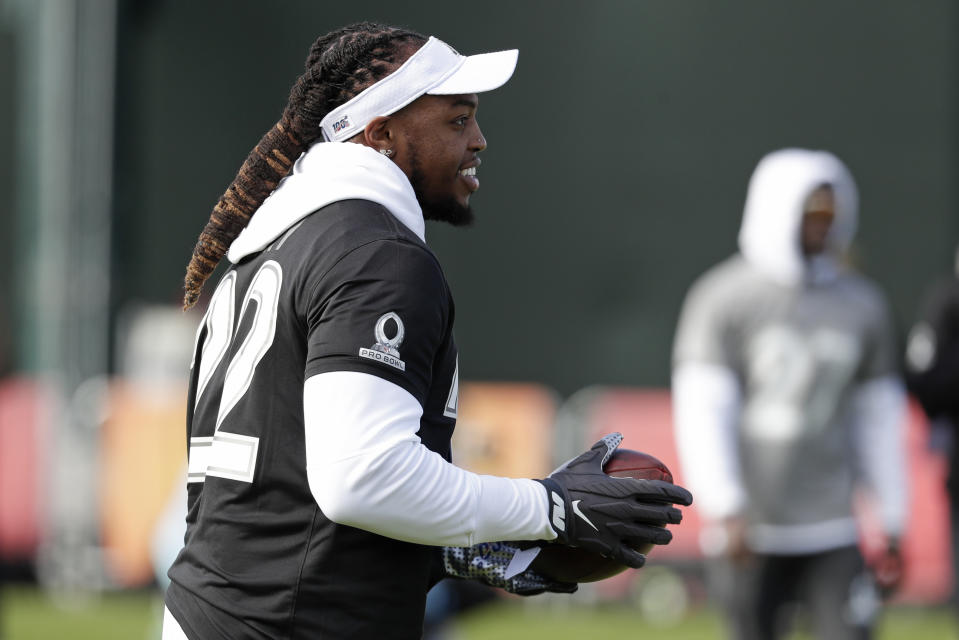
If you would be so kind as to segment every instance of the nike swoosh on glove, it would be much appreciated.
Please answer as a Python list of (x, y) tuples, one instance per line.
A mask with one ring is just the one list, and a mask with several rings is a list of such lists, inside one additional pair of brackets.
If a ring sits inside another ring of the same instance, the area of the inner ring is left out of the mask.
[(446, 576), (451, 577), (477, 580), (493, 587), (501, 588), (511, 593), (522, 595), (536, 595), (546, 591), (560, 593), (573, 593), (578, 589), (578, 584), (560, 582), (549, 579), (528, 568), (514, 575), (509, 572), (510, 564), (514, 556), (522, 548), (510, 542), (493, 542), (477, 544), (471, 547), (442, 547), (442, 556)]
[(544, 479), (539, 480), (546, 488), (550, 511), (550, 522), (557, 535), (557, 543), (583, 548), (613, 559), (633, 568), (641, 567), (645, 562), (645, 556), (633, 548), (646, 543), (667, 544), (673, 537), (664, 525), (681, 523), (682, 514), (675, 504), (687, 506), (692, 503), (692, 496), (686, 489), (666, 481), (609, 477), (602, 468), (624, 438), (620, 433), (611, 433), (595, 443), (590, 450), (569, 461)]

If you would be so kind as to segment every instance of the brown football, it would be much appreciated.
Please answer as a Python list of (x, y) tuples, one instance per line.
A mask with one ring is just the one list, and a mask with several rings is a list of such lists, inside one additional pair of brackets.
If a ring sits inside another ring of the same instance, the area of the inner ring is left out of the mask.
[[(616, 561), (584, 549), (555, 544), (546, 544), (529, 567), (549, 578), (563, 582), (593, 582), (605, 579), (622, 572), (629, 567)], [(652, 455), (629, 449), (617, 449), (604, 466), (604, 470), (609, 476), (662, 480), (673, 482), (672, 474), (664, 464)], [(636, 548), (642, 553), (648, 554), (653, 545), (647, 544)]]

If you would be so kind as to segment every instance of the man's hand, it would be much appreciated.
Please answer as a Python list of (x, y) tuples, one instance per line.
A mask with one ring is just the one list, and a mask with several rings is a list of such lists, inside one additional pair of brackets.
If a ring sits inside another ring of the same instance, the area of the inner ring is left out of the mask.
[(682, 487), (660, 480), (644, 480), (629, 478), (613, 478), (604, 473), (603, 466), (624, 438), (620, 433), (613, 433), (598, 441), (590, 450), (566, 463), (540, 482), (546, 487), (549, 504), (551, 525), (557, 534), (557, 542), (590, 550), (634, 568), (642, 567), (646, 557), (634, 548), (646, 543), (667, 544), (673, 536), (664, 525), (680, 523), (683, 514), (672, 504), (690, 505), (692, 501), (692, 495)]
[[(442, 547), (442, 557), (446, 576), (480, 581), (489, 586), (501, 588), (511, 593), (527, 596), (545, 592), (574, 593), (579, 585), (551, 580), (528, 568), (531, 558), (521, 563), (514, 562), (514, 557), (522, 549), (517, 544), (508, 542), (480, 543), (471, 547)], [(517, 563), (521, 569), (516, 568)]]
[(883, 598), (889, 598), (894, 595), (902, 581), (904, 573), (904, 562), (897, 539), (890, 539), (885, 549), (872, 559), (871, 566), (877, 586)]
[(745, 516), (736, 514), (725, 518), (720, 525), (723, 537), (722, 553), (734, 563), (740, 565), (749, 562), (753, 555), (747, 543), (747, 525)]

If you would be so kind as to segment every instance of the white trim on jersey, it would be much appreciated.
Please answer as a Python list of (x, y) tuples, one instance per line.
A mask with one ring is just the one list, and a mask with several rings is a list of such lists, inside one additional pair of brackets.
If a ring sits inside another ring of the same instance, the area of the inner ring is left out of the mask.
[(905, 527), (907, 512), (908, 486), (908, 475), (906, 471), (904, 421), (906, 393), (899, 377), (890, 375), (874, 379), (861, 384), (855, 391), (851, 399), (854, 443), (857, 449), (865, 482), (877, 500), (880, 519), (886, 533), (893, 535), (901, 535)]
[(859, 531), (855, 518), (849, 517), (829, 521), (806, 524), (776, 525), (764, 524), (754, 525), (747, 534), (749, 546), (754, 552), (777, 554), (812, 554), (856, 544), (859, 536)]
[(504, 540), (554, 539), (556, 535), (548, 521), (548, 504), (543, 486), (532, 480), (479, 475), (454, 466), (424, 446), (417, 435), (423, 408), (411, 394), (397, 385), (376, 376), (359, 372), (335, 371), (312, 376), (304, 384), (305, 441), (309, 486), (321, 510), (333, 521), (405, 541), (438, 546), (470, 546), (477, 543)]
[(162, 624), (162, 640), (189, 640), (176, 619), (165, 605)]
[(672, 377), (672, 394), (676, 440), (685, 483), (695, 497), (696, 506), (707, 518), (720, 519), (741, 512), (745, 505), (746, 497), (739, 468), (736, 435), (741, 404), (741, 392), (737, 376), (728, 368), (718, 365), (695, 362), (679, 364)]

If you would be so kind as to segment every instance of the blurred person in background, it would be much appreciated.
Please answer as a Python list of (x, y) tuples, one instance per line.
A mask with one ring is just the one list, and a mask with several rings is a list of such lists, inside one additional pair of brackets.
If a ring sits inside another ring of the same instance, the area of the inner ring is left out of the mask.
[[(959, 577), (959, 449), (956, 445), (956, 430), (959, 425), (959, 248), (957, 248), (953, 273), (934, 282), (924, 294), (916, 320), (909, 333), (905, 358), (907, 387), (919, 403), (930, 422), (930, 436), (933, 447), (943, 453), (947, 460), (946, 490), (950, 514), (952, 563), (953, 577)], [(959, 587), (954, 579), (952, 599), (954, 607), (959, 608)]]
[(451, 438), (458, 407), (458, 356), (453, 334), (454, 305), (442, 269), (425, 242), (425, 218), (464, 226), (473, 217), (468, 202), (480, 185), (476, 173), (486, 141), (477, 124), (478, 93), (498, 88), (511, 77), (518, 55), (515, 50), (464, 57), (442, 41), (397, 28), (363, 22), (336, 30), (316, 40), (279, 122), (260, 140), (215, 208), (197, 244), (187, 272), (185, 307), (195, 304), (203, 284), (225, 254), (231, 264), (216, 287), (197, 335), (188, 406), (189, 483), (186, 543), (169, 572), (163, 639), (264, 638), (420, 638), (427, 590), (443, 576), (474, 579), (521, 594), (574, 591), (576, 585), (554, 582), (528, 569), (534, 556), (500, 540), (541, 540), (581, 546), (638, 568), (646, 559), (631, 547), (644, 542), (667, 543), (672, 535), (661, 525), (680, 522), (675, 503), (690, 504), (689, 492), (666, 482), (608, 478), (601, 468), (622, 439), (615, 433), (545, 479), (514, 479), (474, 474), (451, 464)]
[(698, 277), (685, 298), (674, 344), (672, 387), (677, 443), (685, 476), (705, 520), (702, 542), (712, 586), (727, 615), (732, 638), (766, 640), (787, 636), (797, 610), (805, 612), (815, 637), (833, 640), (871, 637), (880, 607), (881, 595), (860, 551), (853, 495), (862, 480), (875, 496), (887, 544), (882, 560), (882, 588), (891, 591), (903, 573), (898, 545), (906, 513), (906, 483), (902, 433), (904, 397), (892, 320), (879, 287), (844, 267), (841, 257), (852, 241), (857, 224), (857, 191), (851, 174), (839, 159), (825, 151), (785, 149), (769, 153), (757, 166), (750, 181), (739, 238), (739, 252)]

